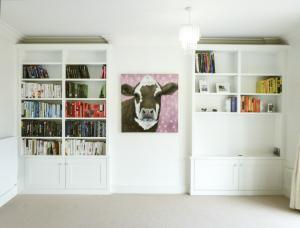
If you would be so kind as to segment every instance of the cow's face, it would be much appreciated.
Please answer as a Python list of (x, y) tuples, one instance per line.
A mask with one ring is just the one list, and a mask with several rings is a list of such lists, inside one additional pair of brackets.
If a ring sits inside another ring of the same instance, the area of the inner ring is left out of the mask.
[(178, 85), (175, 83), (169, 83), (163, 86), (162, 86), (155, 80), (150, 76), (145, 76), (140, 83), (133, 87), (127, 84), (122, 84), (122, 94), (126, 96), (134, 96), (135, 110), (135, 121), (145, 130), (147, 130), (154, 126), (158, 121), (159, 117), (161, 102), (161, 96), (164, 95), (172, 94), (178, 89)]

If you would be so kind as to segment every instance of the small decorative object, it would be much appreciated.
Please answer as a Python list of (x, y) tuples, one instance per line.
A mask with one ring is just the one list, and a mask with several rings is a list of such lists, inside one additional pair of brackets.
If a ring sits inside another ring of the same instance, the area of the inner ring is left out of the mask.
[(280, 156), (280, 148), (276, 147), (275, 147), (273, 151), (273, 154), (277, 156)]
[(199, 82), (199, 89), (200, 93), (209, 93), (209, 89), (208, 82), (206, 79), (200, 79)]
[(178, 132), (178, 74), (121, 74), (121, 84), (122, 102), (121, 107), (122, 113), (121, 118), (122, 128), (122, 132)]
[(218, 109), (217, 108), (213, 108), (212, 111), (213, 112), (218, 112)]
[(274, 105), (271, 103), (270, 102), (267, 106), (267, 112), (271, 112), (270, 113), (274, 112)]
[(204, 107), (200, 109), (202, 113), (203, 112), (207, 112), (208, 109), (205, 107), (204, 109)]
[(230, 91), (230, 84), (228, 83), (216, 83), (216, 92), (219, 93), (229, 93)]

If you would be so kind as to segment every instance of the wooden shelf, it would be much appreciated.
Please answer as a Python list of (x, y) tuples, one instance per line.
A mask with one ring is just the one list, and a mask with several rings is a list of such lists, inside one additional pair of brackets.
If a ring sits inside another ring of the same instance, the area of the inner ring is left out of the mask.
[(197, 76), (210, 77), (234, 77), (238, 76), (238, 73), (193, 73)]
[(238, 96), (238, 93), (206, 93), (194, 92), (199, 96)]
[(29, 117), (21, 117), (22, 120), (62, 120), (61, 116), (60, 118), (48, 118), (44, 117), (46, 118), (42, 117), (37, 117), (33, 118)]
[(62, 98), (21, 98), (21, 100), (27, 100), (42, 101), (62, 101)]
[(62, 62), (23, 62), (22, 65), (62, 65)]
[(74, 82), (72, 81), (77, 82), (77, 81), (80, 82), (106, 82), (106, 79), (101, 79), (91, 78), (87, 78), (81, 79), (83, 78), (77, 79), (76, 78), (72, 79), (69, 78), (64, 80), (67, 82)]
[(242, 96), (280, 96), (283, 94), (279, 93), (241, 93)]
[(27, 137), (21, 136), (22, 139), (42, 139), (57, 140), (62, 140), (63, 137)]
[(105, 98), (65, 98), (66, 101), (104, 101), (107, 99)]
[(104, 140), (107, 138), (105, 137), (65, 137), (65, 140), (71, 139), (86, 140)]
[(62, 80), (63, 79), (53, 78), (35, 78), (31, 79), (27, 78), (26, 79), (22, 78), (21, 81), (26, 82), (50, 82), (48, 81), (53, 82), (61, 82)]
[(106, 117), (67, 117), (64, 119), (69, 120), (106, 120)]
[(281, 77), (283, 76), (279, 73), (241, 73), (242, 78), (243, 76), (246, 77), (266, 77), (270, 76), (268, 77), (277, 76)]
[(104, 65), (108, 63), (105, 62), (67, 62), (66, 65), (93, 65), (91, 66)]

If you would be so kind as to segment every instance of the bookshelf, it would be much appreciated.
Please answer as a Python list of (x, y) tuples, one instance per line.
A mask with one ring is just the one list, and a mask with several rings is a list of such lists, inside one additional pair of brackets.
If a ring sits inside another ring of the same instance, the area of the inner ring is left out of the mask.
[[(261, 194), (277, 194), (281, 192), (282, 160), (285, 156), (284, 145), (284, 125), (285, 73), (287, 45), (242, 45), (200, 44), (192, 57), (192, 143), (191, 166), (191, 194), (241, 195), (246, 194), (250, 195)], [(266, 80), (270, 78), (278, 79), (278, 88), (275, 92), (275, 84), (268, 87), (268, 91), (257, 91), (258, 81)], [(215, 70), (211, 64), (212, 60), (205, 62), (209, 65), (201, 70), (201, 65), (196, 66), (196, 62), (201, 58), (205, 59), (213, 52)], [(216, 83), (221, 83), (224, 88), (230, 87), (218, 94)], [(273, 155), (273, 151), (277, 147), (280, 151), (280, 156)], [(271, 183), (265, 183), (264, 179), (269, 179)], [(281, 92), (279, 88), (279, 78), (281, 82)], [(262, 174), (256, 176), (258, 169)], [(235, 110), (231, 105), (236, 106)]]
[[(21, 130), (19, 134), (21, 155), (25, 170), (23, 187), (25, 192), (33, 193), (43, 191), (50, 193), (76, 193), (84, 188), (86, 192), (101, 193), (107, 193), (109, 189), (109, 165), (109, 136), (108, 132), (109, 120), (109, 97), (107, 93), (110, 63), (109, 44), (19, 44), (18, 49), (18, 66), (20, 99), (19, 108), (19, 121)], [(43, 178), (51, 179), (53, 183), (44, 184)], [(49, 165), (49, 171), (43, 169)], [(53, 126), (57, 127), (51, 132)]]

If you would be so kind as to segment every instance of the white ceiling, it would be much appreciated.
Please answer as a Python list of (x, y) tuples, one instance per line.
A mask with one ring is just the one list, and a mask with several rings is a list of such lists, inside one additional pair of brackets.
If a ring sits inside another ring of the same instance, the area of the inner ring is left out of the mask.
[(204, 37), (256, 37), (283, 36), (288, 33), (300, 23), (300, 0), (294, 0), (180, 0), (2, 0), (2, 19), (22, 33), (26, 35), (79, 35), (83, 36), (92, 35), (103, 35), (110, 39), (114, 39), (129, 36), (136, 37), (140, 36), (149, 37), (168, 37), (177, 39), (179, 25), (187, 22), (187, 16), (183, 9), (190, 5), (193, 9), (193, 21), (200, 24), (201, 32)]

